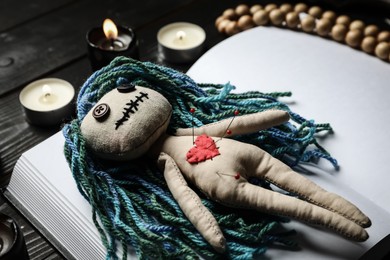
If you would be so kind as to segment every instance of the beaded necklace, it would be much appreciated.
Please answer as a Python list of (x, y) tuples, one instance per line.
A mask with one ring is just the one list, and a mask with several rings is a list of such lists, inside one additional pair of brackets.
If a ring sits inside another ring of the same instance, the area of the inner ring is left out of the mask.
[(342, 15), (338, 16), (334, 11), (329, 10), (323, 11), (321, 7), (317, 6), (310, 7), (303, 3), (299, 3), (294, 6), (287, 3), (283, 4), (278, 7), (276, 4), (271, 3), (264, 6), (257, 4), (250, 7), (244, 4), (240, 4), (235, 8), (230, 8), (224, 11), (223, 14), (216, 19), (215, 25), (219, 32), (230, 36), (251, 28), (257, 26), (265, 26), (269, 24), (280, 27), (287, 28), (313, 34), (317, 34), (322, 37), (329, 38), (352, 47), (373, 55), (385, 61), (390, 62), (390, 31), (384, 30), (380, 30), (378, 26), (373, 24), (367, 25), (361, 20), (352, 20), (348, 15)]

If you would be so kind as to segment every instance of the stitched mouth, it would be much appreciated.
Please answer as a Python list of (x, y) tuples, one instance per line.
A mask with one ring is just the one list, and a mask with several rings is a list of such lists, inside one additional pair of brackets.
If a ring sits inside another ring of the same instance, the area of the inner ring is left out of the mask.
[(144, 98), (149, 99), (148, 93), (142, 92), (141, 91), (139, 96), (135, 96), (135, 100), (130, 100), (127, 104), (126, 102), (126, 107), (124, 107), (123, 115), (115, 124), (115, 130), (116, 130), (126, 121), (130, 118), (130, 114), (133, 114), (137, 112), (138, 111), (138, 107), (140, 104), (140, 102), (144, 102)]

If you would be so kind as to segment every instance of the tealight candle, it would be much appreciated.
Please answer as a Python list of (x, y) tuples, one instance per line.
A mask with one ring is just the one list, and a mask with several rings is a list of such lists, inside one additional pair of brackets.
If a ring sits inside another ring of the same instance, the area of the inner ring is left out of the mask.
[(68, 82), (64, 80), (55, 78), (48, 78), (35, 81), (27, 85), (21, 92), (19, 96), (20, 101), (24, 109), (26, 120), (31, 124), (43, 126), (52, 126), (60, 124), (61, 122), (72, 114), (74, 110), (72, 103), (75, 93), (73, 86)]
[(5, 260), (9, 260), (16, 259), (25, 260), (29, 259), (27, 249), (23, 235), (22, 231), (14, 220), (10, 217), (4, 214), (0, 213), (0, 259)]
[(102, 27), (97, 27), (90, 30), (87, 34), (86, 38), (88, 45), (88, 54), (91, 64), (93, 70), (97, 70), (104, 66), (108, 65), (115, 57), (120, 56), (125, 56), (133, 58), (138, 59), (139, 56), (138, 51), (138, 43), (135, 34), (132, 29), (127, 27), (121, 26), (117, 26), (113, 21), (109, 19), (105, 19)]
[(193, 61), (201, 55), (203, 50), (203, 46), (206, 38), (206, 33), (200, 26), (193, 24), (185, 22), (178, 22), (176, 23), (169, 24), (163, 27), (159, 30), (157, 35), (158, 45), (158, 49), (160, 54), (162, 58), (170, 62), (179, 63), (184, 63)]

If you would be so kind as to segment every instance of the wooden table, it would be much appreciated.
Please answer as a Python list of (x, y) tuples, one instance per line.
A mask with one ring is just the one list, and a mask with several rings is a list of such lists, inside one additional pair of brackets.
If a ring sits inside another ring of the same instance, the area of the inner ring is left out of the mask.
[[(0, 4), (0, 132), (0, 187), (5, 187), (9, 180), (15, 163), (23, 152), (60, 130), (60, 126), (45, 128), (29, 125), (25, 120), (18, 97), (21, 89), (31, 81), (42, 78), (55, 77), (69, 81), (77, 90), (92, 72), (87, 55), (85, 36), (89, 29), (100, 25), (105, 18), (111, 18), (118, 24), (124, 24), (134, 29), (139, 41), (140, 60), (156, 62), (184, 72), (193, 64), (169, 64), (158, 57), (156, 33), (164, 25), (172, 22), (183, 21), (195, 23), (203, 27), (207, 33), (206, 50), (226, 38), (214, 28), (214, 20), (227, 8), (236, 6), (237, 2), (233, 0), (166, 0), (162, 1), (148, 0), (139, 1), (131, 0), (108, 0), (104, 1), (90, 0), (60, 0), (54, 1), (46, 0), (24, 1), (2, 0)], [(31, 259), (59, 259), (63, 258), (52, 246), (4, 197), (0, 195), (0, 211), (14, 218), (22, 228)], [(356, 18), (363, 18), (370, 23), (375, 23), (382, 28), (389, 28), (384, 19), (389, 12), (388, 6), (362, 6), (337, 7), (337, 13), (346, 13)], [(268, 1), (245, 1), (248, 5), (259, 3), (265, 5)], [(280, 4), (281, 0), (272, 2)]]

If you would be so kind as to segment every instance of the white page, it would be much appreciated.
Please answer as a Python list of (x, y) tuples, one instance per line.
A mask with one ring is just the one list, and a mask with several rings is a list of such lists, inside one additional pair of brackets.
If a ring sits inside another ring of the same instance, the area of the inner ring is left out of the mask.
[(359, 206), (373, 220), (373, 226), (367, 230), (371, 237), (364, 243), (351, 242), (329, 232), (324, 232), (294, 221), (286, 226), (295, 227), (300, 234), (299, 242), (305, 250), (294, 252), (271, 249), (266, 255), (280, 259), (355, 259), (390, 232), (390, 205), (388, 201), (390, 194), (390, 164), (386, 164), (390, 158), (390, 153), (386, 150), (390, 145), (389, 131), (390, 123), (386, 119), (390, 109), (390, 65), (376, 58), (341, 44), (320, 37), (278, 28), (258, 27), (229, 38), (215, 46), (202, 56), (191, 68), (187, 74), (199, 83), (230, 83), (237, 86), (236, 92), (258, 90), (263, 92), (284, 91), (293, 91), (293, 97), (282, 100), (288, 102), (292, 110), (309, 119), (316, 119), (318, 123), (329, 122), (335, 130), (334, 134), (320, 141), (340, 163), (341, 169), (336, 172), (327, 161), (321, 160), (319, 165), (324, 171), (310, 177), (322, 186), (345, 197)]
[(263, 92), (282, 91), (292, 91), (293, 96), (287, 99), (292, 110), (309, 119), (315, 119), (317, 123), (330, 122), (336, 133), (319, 142), (340, 162), (341, 170), (336, 172), (329, 163), (325, 162), (321, 165), (339, 181), (352, 188), (390, 212), (390, 190), (388, 186), (390, 182), (390, 153), (388, 149), (390, 145), (390, 122), (388, 118), (390, 110), (390, 64), (372, 56), (339, 43), (316, 36), (277, 28), (257, 27), (234, 36), (222, 42), (210, 50), (198, 60), (187, 73), (198, 83), (228, 83), (238, 86), (236, 92), (258, 90)]
[[(65, 139), (61, 131), (23, 154), (24, 157), (28, 158), (28, 164), (30, 170), (35, 168), (35, 172), (42, 173), (36, 177), (37, 181), (42, 181), (44, 192), (51, 195), (53, 205), (49, 205), (47, 212), (50, 212), (50, 208), (57, 208), (59, 214), (52, 225), (52, 235), (62, 240), (61, 245), (69, 250), (73, 250), (74, 255), (76, 259), (91, 259), (93, 254), (94, 259), (105, 259), (106, 255), (106, 250), (101, 241), (100, 234), (96, 228), (92, 220), (92, 207), (84, 198), (79, 191), (64, 154), (64, 147)], [(118, 244), (117, 256), (122, 257), (122, 245)], [(136, 257), (130, 249), (127, 256), (129, 260)], [(63, 228), (64, 232), (54, 231), (57, 226)], [(39, 202), (38, 198), (35, 202)]]
[[(77, 259), (88, 259), (93, 256), (97, 259), (105, 259), (106, 251), (102, 243), (98, 232), (92, 221), (92, 212), (91, 207), (88, 202), (84, 199), (78, 190), (66, 160), (63, 152), (64, 142), (64, 138), (61, 132), (58, 133), (24, 153), (15, 168), (14, 172), (18, 170), (18, 174), (13, 174), (8, 189), (12, 195), (22, 202), (28, 213), (42, 225), (52, 237), (59, 241), (60, 245), (70, 252)], [(13, 185), (13, 182), (17, 183), (21, 183), (24, 181), (28, 183), (23, 186)]]

